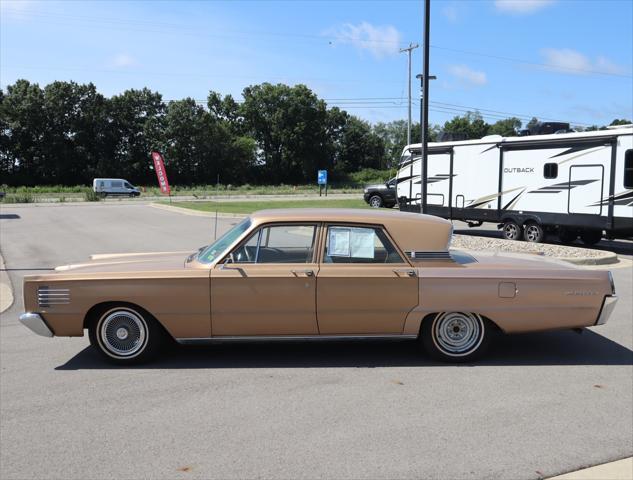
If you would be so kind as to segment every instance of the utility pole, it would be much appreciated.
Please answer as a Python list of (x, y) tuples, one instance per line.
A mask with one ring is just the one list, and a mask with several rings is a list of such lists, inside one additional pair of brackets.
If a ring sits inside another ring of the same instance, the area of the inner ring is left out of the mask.
[(411, 60), (412, 50), (420, 46), (417, 44), (410, 43), (408, 48), (403, 48), (399, 50), (400, 53), (407, 52), (408, 54), (408, 118), (407, 141), (407, 145), (411, 144), (411, 123), (412, 125), (411, 110), (412, 99), (411, 92)]
[(429, 75), (429, 58), (430, 36), (430, 0), (424, 0), (424, 31), (423, 54), (422, 101), (421, 112), (422, 116), (421, 123), (422, 136), (421, 143), (422, 166), (421, 175), (421, 213), (427, 213), (427, 187), (428, 165), (428, 113), (429, 91), (430, 78)]

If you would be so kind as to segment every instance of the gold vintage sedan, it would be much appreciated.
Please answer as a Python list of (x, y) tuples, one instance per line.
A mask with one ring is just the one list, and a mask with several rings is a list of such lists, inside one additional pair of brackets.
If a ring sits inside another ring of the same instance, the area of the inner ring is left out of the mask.
[(167, 339), (188, 343), (208, 340), (374, 338), (418, 338), (432, 356), (450, 362), (470, 361), (484, 352), (494, 331), (510, 333), (586, 327), (605, 323), (616, 302), (613, 280), (609, 271), (591, 271), (537, 259), (482, 255), (476, 257), (448, 250), (452, 232), (449, 221), (420, 214), (367, 210), (314, 209), (261, 210), (240, 222), (215, 242), (193, 254), (171, 253), (93, 255), (90, 262), (58, 267), (54, 273), (28, 276), (23, 280), (25, 312), (19, 320), (36, 333), (46, 336), (82, 336), (87, 328), (91, 344), (108, 360), (125, 365), (153, 357)]

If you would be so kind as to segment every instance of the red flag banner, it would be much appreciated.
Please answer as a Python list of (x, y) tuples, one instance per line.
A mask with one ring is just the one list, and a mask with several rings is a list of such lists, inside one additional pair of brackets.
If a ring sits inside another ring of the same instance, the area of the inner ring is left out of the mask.
[(157, 177), (159, 186), (162, 194), (170, 195), (170, 187), (168, 181), (163, 159), (162, 155), (158, 152), (152, 152), (151, 155), (154, 163), (154, 167)]

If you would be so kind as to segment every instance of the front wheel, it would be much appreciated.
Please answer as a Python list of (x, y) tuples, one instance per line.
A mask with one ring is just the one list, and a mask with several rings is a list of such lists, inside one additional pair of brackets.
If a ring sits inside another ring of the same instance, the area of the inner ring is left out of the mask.
[(424, 321), (421, 330), (421, 341), (426, 351), (435, 358), (444, 361), (456, 363), (463, 362), (468, 362), (480, 357), (487, 349), (491, 339), (492, 329), (489, 322), (476, 313), (460, 312), (442, 312)]
[(89, 336), (91, 345), (107, 360), (112, 363), (124, 365), (141, 363), (149, 360), (156, 355), (164, 341), (165, 335), (159, 324), (146, 312), (139, 308), (135, 308), (125, 305), (119, 305), (107, 309), (97, 314), (89, 326)]
[(369, 201), (369, 205), (374, 208), (379, 208), (383, 206), (383, 202), (382, 198), (378, 195), (374, 195), (370, 197)]

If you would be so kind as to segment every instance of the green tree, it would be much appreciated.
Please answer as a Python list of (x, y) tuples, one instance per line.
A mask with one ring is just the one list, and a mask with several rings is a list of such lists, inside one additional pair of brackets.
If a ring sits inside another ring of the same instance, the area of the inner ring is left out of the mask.
[(364, 168), (372, 168), (377, 169), (381, 168), (381, 162), (384, 156), (384, 144), (381, 138), (373, 132), (369, 124), (354, 116), (349, 115), (344, 112), (344, 122), (340, 131), (335, 157), (335, 161), (334, 170), (336, 175), (341, 176), (345, 173), (354, 172)]
[(487, 135), (490, 128), (490, 125), (485, 122), (479, 112), (468, 112), (463, 116), (457, 116), (444, 124), (443, 129), (444, 133), (450, 135), (454, 140), (465, 139), (463, 140), (479, 139)]
[(102, 176), (123, 176), (132, 182), (147, 183), (153, 181), (150, 166), (150, 152), (154, 149), (164, 150), (165, 144), (163, 140), (164, 118), (165, 106), (159, 93), (145, 88), (141, 90), (127, 90), (122, 93), (111, 98), (108, 115), (110, 124), (109, 131), (114, 149), (112, 156), (100, 171)]
[(506, 119), (500, 120), (491, 125), (488, 131), (488, 134), (493, 134), (500, 135), (506, 137), (516, 136), (519, 129), (521, 128), (522, 124), (521, 120), (515, 117), (511, 117)]
[(44, 112), (44, 94), (38, 84), (32, 84), (26, 80), (21, 79), (7, 87), (7, 92), (0, 105), (0, 123), (2, 127), (0, 131), (2, 151), (0, 155), (1, 160), (0, 183), (6, 183), (16, 185), (33, 185), (41, 182), (45, 175), (45, 170), (41, 162), (42, 158), (42, 139), (45, 126), (48, 121)]
[(630, 125), (632, 123), (631, 120), (623, 119), (614, 119), (610, 124), (610, 126), (626, 125)]
[(240, 109), (246, 131), (256, 140), (261, 153), (260, 160), (263, 177), (273, 183), (301, 183), (313, 180), (317, 169), (327, 165), (327, 112), (325, 103), (304, 85), (289, 86), (281, 84), (274, 85), (266, 83), (245, 88), (243, 92), (244, 101)]

